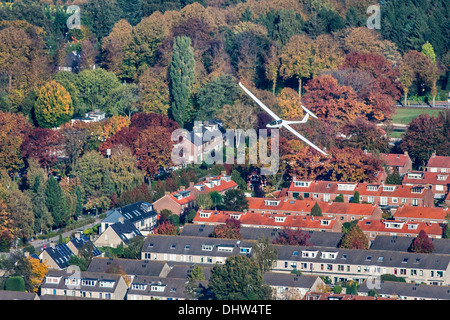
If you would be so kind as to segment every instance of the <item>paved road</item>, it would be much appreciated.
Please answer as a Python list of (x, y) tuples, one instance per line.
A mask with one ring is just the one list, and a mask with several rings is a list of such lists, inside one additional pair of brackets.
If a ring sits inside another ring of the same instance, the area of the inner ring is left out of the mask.
[[(41, 251), (41, 250), (44, 246), (48, 247), (51, 243), (57, 243), (59, 239), (59, 235), (56, 236), (48, 239), (42, 240), (35, 240), (28, 243), (28, 245), (30, 245), (34, 246), (37, 253)], [(63, 238), (70, 236), (73, 233), (79, 230), (81, 231), (90, 228), (99, 223), (103, 219), (96, 218), (96, 220), (92, 223), (76, 229), (65, 232), (62, 235)]]

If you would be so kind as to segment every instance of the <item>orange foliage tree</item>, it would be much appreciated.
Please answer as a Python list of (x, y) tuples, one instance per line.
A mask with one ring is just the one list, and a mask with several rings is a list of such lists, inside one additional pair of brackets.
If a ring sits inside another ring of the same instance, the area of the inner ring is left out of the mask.
[(31, 257), (27, 257), (29, 264), (30, 262), (31, 269), (31, 273), (30, 280), (32, 288), (32, 292), (37, 292), (39, 288), (42, 283), (45, 276), (49, 268), (48, 264), (45, 262), (41, 262), (37, 259)]

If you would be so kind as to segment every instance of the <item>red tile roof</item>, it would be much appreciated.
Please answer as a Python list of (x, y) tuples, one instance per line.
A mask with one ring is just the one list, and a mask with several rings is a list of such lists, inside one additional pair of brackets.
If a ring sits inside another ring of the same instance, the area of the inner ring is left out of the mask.
[[(370, 232), (393, 233), (400, 234), (419, 235), (420, 230), (424, 230), (428, 235), (437, 236), (442, 236), (443, 231), (439, 223), (421, 222), (410, 222), (391, 220), (360, 220), (357, 225), (365, 232)], [(386, 227), (386, 224), (392, 224), (394, 223), (399, 224), (400, 228)], [(408, 226), (418, 226), (414, 228)]]
[[(258, 213), (221, 211), (209, 210), (198, 211), (193, 221), (194, 223), (203, 224), (224, 224), (231, 216), (240, 220), (241, 225), (249, 227), (285, 227), (305, 229), (310, 229), (331, 230), (336, 222), (336, 218), (324, 217), (318, 217), (277, 214), (266, 213), (262, 214)], [(204, 215), (209, 213), (209, 217), (200, 217)], [(323, 221), (327, 221), (327, 224), (323, 224)]]
[(450, 156), (442, 156), (432, 155), (430, 158), (426, 167), (445, 168), (450, 168)]
[[(249, 205), (248, 211), (257, 210), (266, 210), (268, 213), (273, 212), (284, 212), (304, 214), (310, 213), (312, 208), (315, 204), (317, 202), (322, 211), (323, 215), (330, 214), (328, 215), (335, 214), (362, 215), (371, 216), (377, 208), (377, 205), (367, 204), (350, 203), (330, 202), (318, 201), (310, 199), (311, 200), (292, 200), (285, 198), (279, 198), (275, 199), (267, 198), (262, 198), (248, 197)], [(268, 201), (279, 203), (276, 205), (269, 205), (265, 203)]]
[[(292, 181), (288, 192), (297, 192), (315, 194), (313, 193), (322, 194), (334, 194), (353, 195), (355, 191), (359, 192), (360, 196), (396, 197), (399, 198), (421, 198), (425, 196), (424, 188), (419, 192), (413, 192), (413, 188), (420, 188), (413, 186), (391, 185), (374, 183), (353, 183), (329, 181), (312, 181), (308, 187), (303, 187), (295, 186), (295, 181)], [(339, 186), (351, 185), (356, 186), (350, 190), (342, 190)], [(393, 187), (393, 191), (387, 191), (389, 187)], [(376, 188), (376, 190), (370, 190), (367, 188), (372, 188)]]
[(445, 220), (446, 214), (450, 214), (450, 210), (444, 208), (434, 207), (407, 206), (406, 205), (398, 208), (394, 214), (394, 217), (398, 219), (400, 218), (405, 219), (422, 219), (441, 220)]
[[(426, 185), (430, 184), (435, 185), (446, 185), (450, 183), (450, 173), (433, 172), (427, 171), (413, 171), (406, 174), (405, 175), (402, 182), (404, 184), (413, 184), (420, 185), (418, 184)], [(411, 178), (410, 176), (414, 175), (415, 174), (419, 174), (423, 177), (421, 178)]]
[(407, 154), (390, 154), (382, 153), (380, 158), (385, 162), (387, 166), (391, 166), (402, 167), (406, 165), (409, 157)]

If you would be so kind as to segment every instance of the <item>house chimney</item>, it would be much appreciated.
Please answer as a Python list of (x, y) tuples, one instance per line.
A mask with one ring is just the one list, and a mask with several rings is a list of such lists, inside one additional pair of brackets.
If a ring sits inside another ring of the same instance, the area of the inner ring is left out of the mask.
[(77, 232), (76, 234), (75, 232), (75, 237), (76, 239), (80, 239), (81, 235), (81, 232)]
[(124, 218), (123, 217), (119, 217), (118, 221), (123, 224), (124, 222)]
[(194, 182), (190, 182), (189, 184), (189, 188), (193, 188), (195, 184)]
[(180, 191), (184, 191), (185, 190), (185, 186), (180, 186)]

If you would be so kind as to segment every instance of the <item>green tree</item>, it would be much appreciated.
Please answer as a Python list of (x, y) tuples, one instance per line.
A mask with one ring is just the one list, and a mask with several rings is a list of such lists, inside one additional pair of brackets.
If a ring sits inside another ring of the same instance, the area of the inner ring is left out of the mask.
[(169, 69), (170, 85), (170, 92), (172, 100), (171, 109), (171, 113), (174, 120), (183, 128), (186, 120), (186, 112), (191, 94), (192, 87), (195, 80), (195, 62), (193, 49), (191, 46), (191, 39), (185, 36), (179, 36), (174, 39), (172, 59)]
[(311, 209), (311, 216), (323, 216), (322, 211), (320, 207), (317, 202), (316, 202), (314, 206)]
[(261, 235), (253, 246), (252, 249), (252, 259), (257, 263), (259, 270), (263, 273), (267, 272), (271, 270), (274, 262), (278, 259), (278, 252), (275, 246), (273, 246), (269, 238)]
[(25, 292), (25, 283), (24, 279), (20, 276), (12, 276), (7, 279), (5, 286), (5, 290), (10, 291), (16, 291)]
[(85, 112), (90, 111), (94, 111), (97, 109), (104, 110), (108, 110), (108, 103), (111, 103), (110, 96), (113, 90), (121, 86), (121, 83), (113, 72), (109, 72), (101, 68), (97, 68), (94, 70), (90, 69), (86, 69), (80, 72), (74, 80), (74, 83), (79, 93), (80, 111)]
[(387, 175), (385, 183), (387, 184), (400, 185), (402, 184), (402, 178), (399, 173), (398, 170), (395, 169)]
[(357, 190), (354, 192), (353, 199), (352, 198), (351, 203), (360, 203), (360, 195), (358, 191)]
[(195, 120), (202, 121), (214, 119), (218, 115), (221, 110), (223, 105), (229, 104), (233, 104), (238, 97), (240, 91), (235, 79), (230, 75), (225, 74), (213, 79), (202, 87), (197, 94), (197, 101), (198, 107)]
[(82, 19), (82, 24), (88, 26), (97, 37), (98, 41), (99, 40), (107, 36), (111, 31), (115, 23), (119, 21), (122, 15), (122, 11), (116, 0), (89, 0), (84, 6), (83, 10)]
[(339, 194), (334, 200), (334, 202), (344, 202), (344, 196), (341, 194)]
[(211, 276), (209, 280), (209, 287), (215, 299), (220, 300), (266, 300), (271, 299), (272, 291), (270, 287), (263, 283), (263, 275), (260, 271), (256, 262), (245, 256), (230, 256), (224, 265), (216, 265), (211, 271)]
[(73, 114), (73, 108), (71, 96), (64, 87), (55, 81), (51, 81), (43, 86), (40, 90), (34, 107), (36, 121), (41, 128), (53, 128), (69, 121)]
[(77, 186), (75, 190), (76, 197), (76, 201), (75, 216), (80, 217), (83, 212), (83, 198), (82, 191), (80, 187), (81, 186)]
[(223, 206), (225, 210), (232, 211), (242, 211), (248, 209), (248, 201), (245, 195), (244, 191), (237, 189), (227, 190), (226, 192), (223, 199)]
[(45, 203), (48, 209), (52, 216), (54, 225), (56, 227), (60, 227), (65, 225), (67, 221), (66, 220), (67, 208), (65, 199), (63, 191), (58, 182), (53, 176), (50, 176), (47, 182), (45, 190)]

